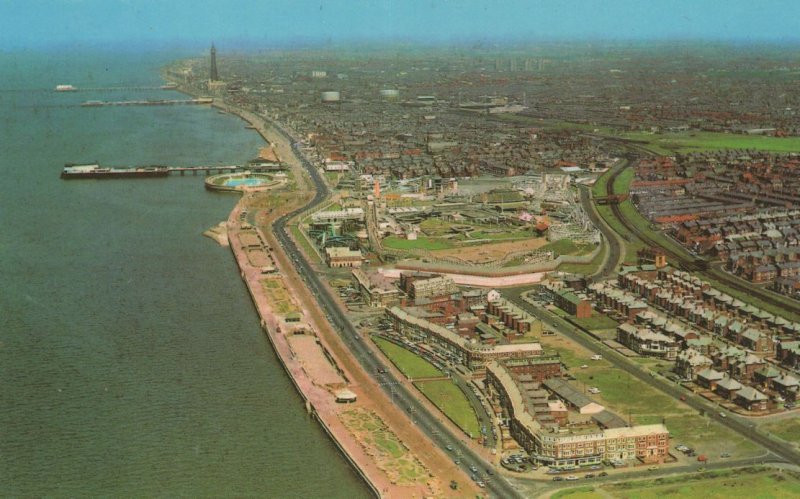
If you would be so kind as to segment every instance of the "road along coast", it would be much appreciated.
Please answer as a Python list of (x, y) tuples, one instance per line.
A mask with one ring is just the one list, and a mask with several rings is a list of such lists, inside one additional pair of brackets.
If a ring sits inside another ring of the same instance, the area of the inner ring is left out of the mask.
[[(315, 194), (306, 173), (287, 139), (256, 114), (215, 101), (215, 107), (243, 118), (272, 146), (292, 170), (296, 190), (289, 191), (286, 185), (269, 192), (245, 193), (228, 218), (226, 227), (229, 244), (261, 320), (261, 324), (279, 359), (304, 401), (308, 412), (314, 416), (378, 497), (437, 497), (460, 496), (479, 492), (466, 475), (411, 422), (355, 360), (342, 339), (327, 321), (289, 258), (270, 230), (272, 223), (282, 215), (307, 204)], [(448, 485), (451, 480), (456, 480), (460, 487), (454, 492)]]

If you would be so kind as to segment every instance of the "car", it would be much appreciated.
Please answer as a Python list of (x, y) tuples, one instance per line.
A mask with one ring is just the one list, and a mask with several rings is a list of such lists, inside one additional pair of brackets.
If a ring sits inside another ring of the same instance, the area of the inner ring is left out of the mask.
[(455, 490), (458, 488), (458, 484), (455, 480), (451, 480), (450, 484), (450, 488), (453, 490)]
[(720, 410), (719, 415), (721, 418), (725, 418), (727, 417), (725, 413), (721, 411)]
[(447, 450), (449, 451), (453, 451), (453, 446), (449, 444), (446, 447)]
[(720, 456), (722, 458), (728, 458), (732, 455), (730, 453), (724, 452), (725, 453), (721, 453)]
[(682, 444), (678, 444), (675, 448), (677, 451), (684, 452), (690, 449), (686, 446)]
[(595, 477), (595, 475), (591, 473), (588, 473), (584, 475), (584, 479), (590, 479)]
[(481, 488), (485, 488), (485, 483), (482, 481), (478, 480), (477, 483), (477, 485)]
[(491, 476), (491, 475), (495, 475), (494, 470), (490, 469), (492, 468), (487, 468), (486, 473)]
[(591, 355), (591, 360), (602, 360), (602, 355), (593, 355), (592, 357)]
[(705, 467), (700, 467), (695, 471), (699, 472), (703, 472), (705, 471)]
[(564, 479), (563, 477), (557, 476), (555, 477), (553, 477), (552, 481), (563, 481)]
[(648, 469), (648, 471), (654, 471), (658, 470), (658, 467), (656, 466), (650, 466)]
[(598, 470), (602, 469), (602, 467), (598, 465), (593, 465), (589, 468), (592, 470)]
[(588, 392), (593, 394), (597, 394), (601, 393), (601, 390), (595, 387), (590, 387), (588, 390)]
[(608, 476), (608, 473), (604, 471), (600, 473), (599, 472), (598, 477), (604, 477)]
[(585, 369), (589, 367), (588, 365), (584, 364), (580, 366), (581, 369)]
[(566, 477), (567, 482), (568, 481), (576, 481), (580, 478), (574, 475), (570, 475)]
[(478, 468), (474, 465), (472, 465), (471, 464), (470, 469), (473, 473), (477, 473), (478, 472)]

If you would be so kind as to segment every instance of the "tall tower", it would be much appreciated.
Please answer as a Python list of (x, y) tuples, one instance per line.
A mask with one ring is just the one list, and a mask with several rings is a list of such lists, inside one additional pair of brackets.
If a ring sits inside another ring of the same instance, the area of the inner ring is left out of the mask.
[(219, 81), (217, 66), (216, 61), (216, 49), (213, 43), (210, 50), (210, 81)]

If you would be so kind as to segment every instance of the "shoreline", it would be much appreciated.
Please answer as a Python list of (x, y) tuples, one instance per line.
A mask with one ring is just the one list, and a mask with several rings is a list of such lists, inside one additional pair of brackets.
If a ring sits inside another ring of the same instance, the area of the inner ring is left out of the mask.
[[(323, 387), (307, 371), (290, 344), (291, 336), (286, 333), (288, 324), (273, 309), (262, 287), (264, 276), (261, 268), (254, 267), (248, 259), (248, 253), (252, 248), (242, 244), (239, 238), (241, 229), (256, 231), (266, 253), (271, 258), (280, 278), (288, 277), (280, 269), (289, 263), (288, 256), (272, 252), (272, 248), (278, 246), (272, 234), (243, 222), (243, 213), (251, 196), (245, 193), (231, 212), (226, 223), (228, 242), (259, 317), (261, 325), (283, 367), (303, 400), (307, 410), (319, 423), (340, 451), (376, 497), (409, 497), (450, 496), (455, 492), (444, 486), (454, 475), (464, 487), (457, 491), (459, 496), (474, 489), (447, 457), (437, 455), (434, 449), (419, 449), (427, 445), (419, 440), (422, 435), (408, 433), (419, 430), (404, 428), (397, 424), (397, 416), (406, 417), (393, 407), (385, 408), (373, 389), (364, 379), (368, 374), (355, 372), (360, 366), (348, 368), (346, 356), (339, 345), (330, 345), (328, 341), (338, 342), (335, 336), (326, 339), (324, 330), (311, 328), (318, 344), (335, 369), (341, 374), (347, 388), (359, 394), (358, 404), (334, 404), (330, 386)], [(389, 431), (407, 451), (407, 457), (422, 467), (423, 474), (410, 482), (392, 476), (394, 463), (380, 455), (381, 449), (374, 444), (364, 444), (364, 435), (343, 423), (345, 406), (351, 406), (386, 421)], [(287, 148), (289, 154), (284, 158), (298, 164), (294, 167), (296, 181), (310, 192), (308, 175), (279, 132), (270, 133), (273, 125), (266, 119), (224, 103), (215, 102), (212, 107), (237, 116), (251, 126), (266, 142), (277, 148)], [(286, 285), (294, 298), (299, 295), (294, 287), (303, 285), (286, 278)], [(316, 326), (313, 311), (307, 310), (303, 318)], [(272, 213), (269, 217), (273, 221), (281, 213)], [(192, 96), (186, 89), (179, 87), (178, 91)], [(414, 442), (415, 450), (409, 449), (407, 442)], [(318, 324), (327, 330), (328, 325)], [(431, 469), (438, 470), (435, 476)]]

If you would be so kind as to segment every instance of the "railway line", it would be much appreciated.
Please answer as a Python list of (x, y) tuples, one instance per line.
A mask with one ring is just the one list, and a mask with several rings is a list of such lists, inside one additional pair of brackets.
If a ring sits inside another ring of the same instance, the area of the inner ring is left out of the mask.
[[(703, 258), (690, 256), (661, 245), (640, 228), (627, 219), (620, 208), (619, 204), (609, 204), (613, 214), (630, 233), (647, 245), (661, 248), (674, 265), (684, 270), (701, 275), (721, 283), (731, 288), (756, 298), (771, 305), (788, 310), (794, 314), (800, 315), (800, 303), (796, 304), (788, 303), (771, 292), (755, 286), (725, 272), (716, 270), (710, 267), (708, 260)], [(622, 167), (612, 171), (606, 186), (606, 193), (609, 198), (615, 195), (613, 189), (617, 178), (626, 167)]]

